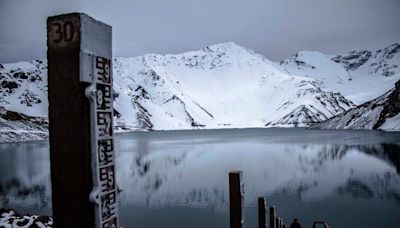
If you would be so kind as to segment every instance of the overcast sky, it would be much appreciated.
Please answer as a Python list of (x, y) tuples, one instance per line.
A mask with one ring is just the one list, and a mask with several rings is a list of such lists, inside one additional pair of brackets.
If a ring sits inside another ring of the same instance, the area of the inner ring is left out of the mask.
[(53, 15), (71, 12), (83, 12), (112, 26), (113, 30), (113, 44), (114, 56), (134, 56), (150, 53), (178, 53), (190, 50), (196, 50), (206, 46), (227, 41), (231, 41), (254, 50), (275, 61), (288, 57), (300, 50), (314, 50), (332, 54), (355, 49), (376, 49), (400, 41), (400, 0), (94, 0), (90, 1), (76, 0), (0, 0), (0, 63), (46, 58), (46, 17)]

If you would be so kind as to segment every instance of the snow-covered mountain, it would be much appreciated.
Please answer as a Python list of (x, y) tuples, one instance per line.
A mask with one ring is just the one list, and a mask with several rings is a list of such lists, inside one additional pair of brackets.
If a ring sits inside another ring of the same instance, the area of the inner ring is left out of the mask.
[[(228, 42), (207, 47), (200, 50), (174, 55), (163, 55), (151, 54), (129, 58), (117, 58), (113, 60), (114, 76), (114, 88), (120, 95), (115, 102), (115, 125), (117, 130), (150, 129), (154, 130), (171, 129), (224, 128), (270, 127), (274, 126), (283, 127), (306, 126), (326, 120), (370, 99), (377, 97), (391, 88), (400, 77), (400, 44), (395, 44), (374, 52), (368, 51), (356, 51), (334, 56), (313, 52), (300, 52), (294, 56), (277, 63), (272, 62), (264, 57), (234, 43)], [(9, 64), (0, 64), (0, 106), (4, 112), (13, 112), (30, 117), (47, 118), (47, 64), (45, 60)], [(35, 124), (25, 120), (11, 120), (0, 117), (0, 123), (7, 126), (0, 129), (1, 140), (22, 139), (17, 137), (22, 131), (25, 135), (33, 134), (47, 137)]]
[[(315, 81), (304, 77), (290, 76), (275, 67), (274, 63), (251, 51), (231, 43), (224, 43), (199, 50), (176, 55), (149, 55), (132, 58), (117, 58), (114, 63), (115, 75), (115, 86), (121, 97), (116, 103), (115, 109), (121, 114), (124, 123), (136, 123), (135, 126), (148, 127), (155, 129), (187, 129), (195, 127), (216, 128), (237, 127), (288, 126), (306, 126), (311, 123), (319, 122), (340, 113), (354, 105), (338, 93), (321, 90)], [(131, 114), (137, 112), (137, 117)]]
[(304, 76), (318, 81), (323, 89), (327, 89), (341, 93), (343, 96), (357, 104), (361, 104), (376, 98), (393, 88), (395, 82), (400, 79), (400, 44), (397, 43), (375, 51), (361, 50), (363, 51), (352, 51), (344, 54), (334, 55), (327, 55), (317, 52), (302, 51), (288, 59), (282, 60), (279, 64), (282, 69), (287, 72), (294, 75)]
[(395, 87), (379, 97), (371, 101), (350, 109), (343, 113), (319, 124), (314, 127), (322, 129), (367, 129), (400, 130), (400, 79), (395, 85)]
[[(321, 89), (318, 82), (312, 79), (288, 74), (264, 57), (238, 45), (228, 42), (204, 48), (198, 51), (193, 51), (175, 55), (160, 55), (152, 54), (130, 58), (120, 58), (114, 59), (114, 88), (120, 94), (115, 103), (117, 129), (182, 129), (205, 128), (234, 128), (276, 126), (304, 126), (325, 120), (353, 107), (353, 103), (336, 92)], [(36, 117), (47, 117), (47, 70), (46, 62), (41, 60), (35, 61), (0, 65), (0, 104), (5, 110)]]

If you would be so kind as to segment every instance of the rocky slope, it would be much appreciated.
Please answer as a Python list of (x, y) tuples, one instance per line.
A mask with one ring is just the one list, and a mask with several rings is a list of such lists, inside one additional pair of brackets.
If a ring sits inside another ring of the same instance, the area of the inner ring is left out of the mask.
[[(321, 83), (315, 79), (289, 74), (274, 63), (255, 53), (232, 42), (228, 42), (177, 55), (161, 55), (151, 54), (139, 57), (114, 59), (114, 88), (121, 95), (116, 99), (114, 107), (116, 111), (115, 124), (117, 130), (150, 129), (154, 130), (212, 128), (233, 128), (283, 126), (284, 127), (305, 126), (322, 121), (339, 114), (355, 105), (339, 93), (321, 88)], [(19, 113), (27, 116), (47, 118), (47, 66), (45, 61), (37, 60), (35, 61), (0, 65), (0, 106), (6, 111)], [(25, 139), (25, 137), (13, 137), (19, 134), (18, 129), (11, 129), (9, 120), (2, 118), (2, 123), (9, 126), (0, 130), (4, 141)], [(29, 129), (35, 125), (20, 121), (18, 123)]]
[(400, 79), (392, 89), (379, 97), (371, 101), (350, 109), (343, 113), (319, 124), (315, 126), (315, 128), (324, 129), (371, 129), (394, 130), (400, 130)]
[(6, 110), (0, 106), (0, 142), (20, 141), (37, 140), (42, 140), (48, 138), (48, 122), (47, 118), (41, 117), (32, 117), (19, 113)]

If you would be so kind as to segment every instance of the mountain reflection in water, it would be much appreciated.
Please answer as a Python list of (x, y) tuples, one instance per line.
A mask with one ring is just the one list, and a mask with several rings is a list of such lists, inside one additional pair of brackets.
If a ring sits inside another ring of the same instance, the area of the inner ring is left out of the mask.
[[(258, 196), (267, 196), (267, 203), (276, 205), (279, 213), (289, 223), (294, 216), (301, 218), (306, 225), (314, 219), (327, 218), (332, 227), (344, 227), (348, 222), (348, 214), (352, 215), (352, 227), (374, 227), (374, 221), (382, 227), (398, 227), (400, 220), (391, 214), (400, 214), (400, 134), (371, 131), (327, 131), (296, 129), (246, 129), (237, 130), (168, 131), (164, 132), (137, 132), (116, 136), (117, 168), (118, 185), (124, 190), (120, 196), (122, 223), (132, 227), (150, 223), (149, 227), (184, 227), (195, 218), (201, 220), (197, 226), (219, 227), (228, 225), (228, 171), (233, 170), (242, 170), (244, 174), (245, 190), (246, 224), (256, 226), (256, 201)], [(49, 170), (48, 142), (0, 143), (0, 197), (1, 207), (11, 207), (26, 213), (51, 213), (51, 188)], [(354, 209), (350, 204), (385, 210), (376, 218), (368, 218), (368, 210)], [(157, 216), (162, 223), (154, 223), (153, 216)], [(165, 216), (173, 211), (173, 215)]]

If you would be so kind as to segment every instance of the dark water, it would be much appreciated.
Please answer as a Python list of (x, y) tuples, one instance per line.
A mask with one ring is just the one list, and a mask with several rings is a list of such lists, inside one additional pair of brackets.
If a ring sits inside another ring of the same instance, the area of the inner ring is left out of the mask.
[[(293, 217), (298, 217), (304, 227), (311, 227), (312, 220), (323, 220), (328, 222), (331, 228), (350, 227), (375, 227), (400, 228), (400, 133), (386, 133), (375, 131), (327, 131), (296, 129), (247, 129), (245, 130), (217, 130), (150, 132), (139, 132), (120, 135), (116, 137), (117, 171), (118, 184), (123, 188), (120, 198), (120, 213), (121, 223), (129, 227), (229, 227), (228, 199), (228, 171), (233, 170), (242, 170), (244, 174), (245, 189), (246, 227), (257, 227), (257, 196), (266, 196), (268, 204), (276, 206), (278, 213), (288, 225)], [(49, 171), (48, 142), (0, 143), (0, 207), (14, 208), (23, 213), (51, 214), (51, 187)]]

